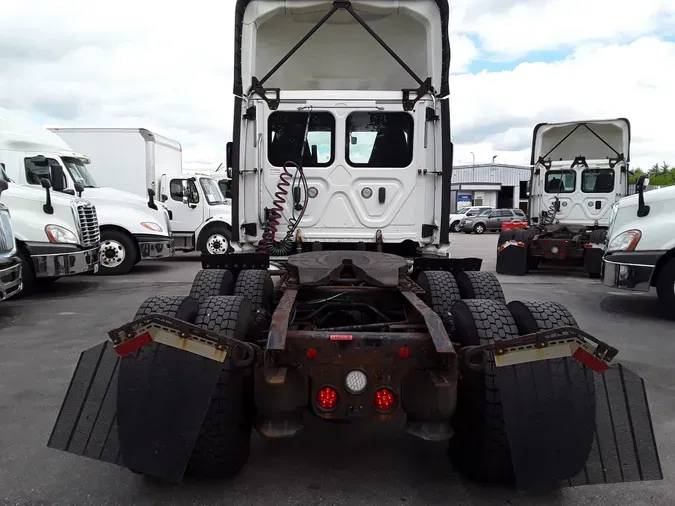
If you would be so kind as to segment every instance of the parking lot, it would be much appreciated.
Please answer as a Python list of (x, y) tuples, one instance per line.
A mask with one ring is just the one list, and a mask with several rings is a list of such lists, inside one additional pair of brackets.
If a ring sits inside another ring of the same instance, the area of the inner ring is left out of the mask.
[[(48, 293), (4, 302), (0, 308), (0, 504), (179, 504), (184, 505), (231, 504), (375, 505), (410, 504), (585, 504), (675, 504), (675, 365), (675, 325), (658, 316), (655, 294), (635, 294), (611, 291), (580, 273), (570, 274), (546, 269), (524, 278), (499, 276), (508, 300), (554, 300), (567, 306), (583, 329), (619, 348), (619, 361), (645, 378), (665, 479), (659, 482), (582, 487), (562, 490), (552, 496), (533, 497), (499, 489), (478, 488), (457, 477), (445, 455), (445, 444), (428, 444), (402, 436), (399, 420), (385, 426), (326, 424), (311, 418), (303, 435), (290, 440), (266, 440), (255, 434), (249, 463), (238, 477), (228, 482), (188, 482), (176, 487), (155, 485), (127, 470), (48, 449), (45, 445), (81, 351), (106, 339), (106, 331), (130, 319), (144, 298), (157, 294), (186, 294), (200, 265), (198, 256), (179, 254), (171, 260), (140, 263), (131, 274), (120, 277), (83, 277), (57, 281)], [(478, 235), (452, 234), (453, 256), (476, 256), (484, 259), (483, 270), (495, 270), (496, 233)]]

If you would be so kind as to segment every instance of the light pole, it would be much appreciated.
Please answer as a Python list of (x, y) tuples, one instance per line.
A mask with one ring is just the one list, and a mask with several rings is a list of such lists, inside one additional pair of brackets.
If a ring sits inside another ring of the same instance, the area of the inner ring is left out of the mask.
[(471, 151), (473, 161), (472, 164), (475, 168), (475, 154), (472, 152)]
[(495, 160), (498, 155), (493, 155), (492, 160), (493, 165), (495, 162)]

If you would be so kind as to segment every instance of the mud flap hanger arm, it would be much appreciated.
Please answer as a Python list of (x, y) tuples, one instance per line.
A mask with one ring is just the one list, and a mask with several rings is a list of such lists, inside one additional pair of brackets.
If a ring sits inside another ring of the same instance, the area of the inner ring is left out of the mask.
[[(407, 111), (412, 110), (418, 101), (427, 93), (435, 94), (430, 77), (424, 80), (420, 78), (372, 28), (355, 12), (349, 0), (335, 0), (331, 9), (283, 58), (261, 79), (252, 76), (251, 93), (257, 93), (267, 104), (271, 110), (276, 110), (280, 102), (280, 88), (265, 88), (264, 84), (332, 15), (340, 9), (346, 10), (401, 66), (420, 86), (416, 89), (402, 89), (402, 95), (403, 108)], [(267, 92), (274, 92), (275, 98), (267, 98)], [(416, 94), (415, 99), (410, 99), (411, 92)]]
[(576, 327), (560, 327), (555, 329), (541, 331), (514, 338), (502, 340), (478, 346), (468, 346), (459, 349), (460, 359), (464, 366), (471, 370), (482, 370), (487, 362), (486, 352), (491, 351), (496, 355), (502, 355), (519, 352), (527, 348), (546, 348), (556, 343), (574, 341), (582, 347), (587, 349), (592, 358), (591, 362), (587, 362), (582, 356), (581, 361), (597, 372), (603, 372), (611, 363), (618, 353), (617, 349), (601, 341)]

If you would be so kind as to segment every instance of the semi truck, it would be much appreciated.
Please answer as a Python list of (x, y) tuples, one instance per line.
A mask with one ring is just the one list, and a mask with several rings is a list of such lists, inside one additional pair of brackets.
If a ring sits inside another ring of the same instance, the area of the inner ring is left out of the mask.
[(83, 154), (74, 151), (63, 139), (46, 129), (5, 110), (0, 110), (0, 128), (4, 137), (13, 145), (11, 159), (6, 164), (6, 172), (10, 178), (20, 184), (39, 188), (44, 177), (50, 182), (52, 192), (73, 196), (83, 196), (96, 207), (100, 230), (100, 274), (126, 274), (142, 259), (161, 258), (173, 255), (171, 233), (166, 211), (155, 204), (151, 197), (144, 199), (130, 193), (99, 185), (87, 168), (90, 159)]
[(649, 175), (641, 175), (637, 182), (635, 194), (621, 199), (612, 206), (608, 231), (608, 239), (605, 244), (603, 260), (603, 284), (611, 288), (643, 292), (648, 292), (654, 287), (656, 291), (659, 305), (663, 316), (675, 321), (675, 186), (666, 187), (645, 192), (649, 182)]
[(14, 230), (9, 209), (2, 201), (2, 193), (8, 189), (9, 183), (4, 179), (0, 177), (0, 300), (3, 301), (21, 292), (22, 288), (21, 260), (17, 255), (17, 251)]
[(111, 128), (55, 127), (50, 129), (76, 150), (86, 153), (92, 160), (89, 171), (102, 184), (143, 197), (150, 188), (155, 196), (171, 213), (171, 227), (175, 250), (184, 252), (199, 251), (203, 253), (222, 254), (230, 251), (231, 231), (231, 206), (226, 204), (216, 181), (208, 175), (192, 175), (183, 173), (182, 160), (182, 148), (180, 143), (143, 128)]
[[(8, 272), (2, 276), (2, 284), (7, 283), (7, 292), (18, 291), (20, 286), (23, 293), (28, 294), (62, 277), (88, 273), (96, 273), (99, 267), (100, 236), (96, 209), (88, 200), (52, 192), (49, 178), (42, 178), (40, 190), (31, 186), (18, 184), (8, 177), (5, 168), (16, 162), (18, 153), (24, 148), (24, 144), (16, 145), (17, 140), (3, 135), (0, 131), (0, 185), (7, 185), (1, 196), (3, 206), (10, 211), (16, 255), (20, 261), (20, 269), (10, 267)], [(5, 234), (5, 255), (11, 258), (11, 239)], [(10, 215), (0, 209), (0, 217), (5, 225)]]
[[(448, 257), (452, 155), (449, 94), (449, 6), (447, 0), (274, 1), (238, 0), (234, 8), (234, 133), (227, 165), (232, 178), (232, 248), (230, 254), (202, 255), (202, 268), (185, 296), (156, 295), (145, 300), (133, 318), (110, 330), (106, 341), (82, 353), (49, 440), (49, 447), (125, 467), (138, 474), (178, 483), (186, 476), (232, 478), (248, 460), (252, 429), (268, 438), (293, 437), (305, 429), (305, 413), (327, 422), (381, 422), (399, 416), (405, 433), (446, 446), (452, 465), (475, 482), (540, 489), (591, 483), (662, 479), (643, 381), (615, 360), (619, 350), (582, 330), (567, 309), (553, 301), (508, 301), (494, 273), (481, 271), (481, 259)], [(275, 283), (268, 269), (272, 259), (282, 265)]]
[(501, 231), (497, 246), (497, 273), (523, 276), (543, 263), (573, 268), (581, 266), (590, 278), (600, 278), (603, 252), (605, 245), (611, 209), (614, 203), (628, 194), (631, 129), (627, 118), (579, 121), (559, 123), (541, 123), (534, 128), (530, 163), (533, 168), (530, 182), (529, 219), (526, 228)]

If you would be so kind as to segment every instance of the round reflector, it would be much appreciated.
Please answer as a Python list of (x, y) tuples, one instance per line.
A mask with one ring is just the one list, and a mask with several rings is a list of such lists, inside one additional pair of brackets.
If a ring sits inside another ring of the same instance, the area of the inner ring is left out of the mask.
[(317, 395), (317, 403), (322, 410), (329, 411), (333, 410), (337, 406), (338, 400), (338, 394), (336, 390), (331, 387), (327, 386), (320, 389)]
[(392, 410), (395, 404), (395, 396), (393, 392), (388, 388), (381, 388), (376, 391), (374, 401), (376, 409), (383, 412), (387, 412)]
[(345, 387), (350, 393), (355, 394), (359, 394), (365, 391), (367, 384), (367, 378), (364, 372), (360, 370), (352, 370), (346, 375), (345, 380)]

